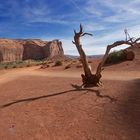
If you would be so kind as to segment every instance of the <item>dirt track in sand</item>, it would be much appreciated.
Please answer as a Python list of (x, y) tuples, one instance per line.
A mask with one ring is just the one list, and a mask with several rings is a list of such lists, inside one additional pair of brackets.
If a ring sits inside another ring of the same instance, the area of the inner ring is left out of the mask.
[(121, 71), (117, 72), (110, 71), (103, 74), (103, 79), (104, 87), (98, 88), (93, 88), (89, 90), (78, 91), (73, 89), (70, 84), (72, 83), (79, 84), (81, 83), (80, 74), (82, 72), (67, 70), (69, 71), (59, 70), (39, 70), (38, 67), (11, 70), (2, 72), (0, 76), (0, 106), (2, 107), (0, 110), (0, 140), (70, 140), (140, 140), (140, 122), (139, 118), (140, 114), (140, 76), (138, 71), (125, 72)]

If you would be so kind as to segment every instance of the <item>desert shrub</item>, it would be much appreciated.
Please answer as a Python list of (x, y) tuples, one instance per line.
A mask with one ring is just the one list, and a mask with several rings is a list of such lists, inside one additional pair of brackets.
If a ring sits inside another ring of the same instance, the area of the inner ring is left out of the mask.
[(16, 64), (15, 66), (14, 64), (12, 68), (17, 68)]
[(32, 65), (28, 64), (27, 63), (26, 67), (30, 67)]
[(23, 68), (22, 64), (20, 67), (19, 65), (19, 68)]
[(82, 64), (78, 64), (80, 65), (76, 65), (76, 68), (82, 68)]
[(10, 68), (8, 69), (15, 68), (20, 68), (25, 67), (36, 66), (44, 64), (43, 63), (43, 61), (39, 60), (23, 60), (25, 61), (20, 60), (19, 61), (7, 62), (0, 62), (0, 69), (5, 69)]
[(111, 64), (118, 63), (125, 60), (126, 57), (123, 51), (124, 50), (119, 50), (121, 51), (115, 51), (109, 54), (105, 63), (107, 64)]
[(50, 67), (49, 63), (48, 65), (47, 63), (46, 68)]
[(41, 65), (41, 63), (37, 63), (37, 64), (34, 65), (37, 66)]
[(65, 66), (65, 69), (67, 69), (71, 68), (71, 65), (69, 64)]
[(44, 65), (43, 65), (39, 68), (43, 69), (48, 68), (51, 66), (48, 64)]
[(57, 60), (54, 65), (55, 66), (62, 66), (63, 65), (62, 61), (58, 60)]
[(17, 64), (22, 64), (24, 62), (21, 60), (14, 62)]
[(49, 61), (46, 63), (50, 64), (54, 62), (53, 61)]
[(6, 65), (3, 67), (6, 69), (8, 69), (8, 66)]
[(75, 63), (78, 61), (76, 60), (74, 60), (71, 62)]

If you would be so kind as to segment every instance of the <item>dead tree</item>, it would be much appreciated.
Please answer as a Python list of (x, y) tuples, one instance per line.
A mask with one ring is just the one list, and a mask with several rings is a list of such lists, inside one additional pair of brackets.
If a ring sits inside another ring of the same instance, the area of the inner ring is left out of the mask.
[(81, 24), (80, 27), (80, 31), (78, 32), (77, 33), (74, 29), (74, 41), (72, 41), (75, 45), (80, 55), (80, 59), (83, 66), (84, 72), (84, 74), (81, 74), (83, 84), (81, 84), (85, 87), (99, 86), (101, 82), (100, 81), (101, 77), (102, 77), (101, 73), (103, 69), (103, 67), (105, 63), (111, 49), (118, 46), (125, 44), (126, 45), (134, 46), (140, 39), (140, 38), (134, 39), (136, 38), (129, 38), (129, 40), (126, 39), (126, 40), (117, 41), (110, 45), (108, 45), (105, 53), (101, 61), (98, 66), (96, 71), (95, 74), (92, 74), (91, 70), (88, 63), (86, 54), (85, 53), (80, 42), (80, 37), (87, 35), (91, 35), (92, 37), (92, 34), (83, 32), (83, 28)]

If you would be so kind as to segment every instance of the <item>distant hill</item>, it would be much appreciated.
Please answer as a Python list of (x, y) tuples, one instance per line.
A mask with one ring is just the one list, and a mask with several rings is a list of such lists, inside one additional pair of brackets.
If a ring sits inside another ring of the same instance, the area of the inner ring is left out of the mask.
[[(86, 57), (91, 58), (99, 59), (103, 57), (103, 55), (89, 55)], [(80, 57), (79, 56), (73, 55), (66, 55), (64, 56), (71, 59), (75, 59)]]
[(90, 55), (87, 57), (91, 58), (100, 59), (103, 57), (103, 54), (99, 54), (101, 55)]
[(79, 56), (73, 55), (69, 55), (65, 54), (65, 58), (71, 59), (75, 59), (79, 58)]

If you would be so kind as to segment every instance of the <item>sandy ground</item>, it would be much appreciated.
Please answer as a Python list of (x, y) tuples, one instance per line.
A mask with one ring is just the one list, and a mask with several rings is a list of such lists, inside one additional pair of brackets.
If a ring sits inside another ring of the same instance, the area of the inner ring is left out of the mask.
[(55, 69), (41, 70), (36, 67), (31, 67), (33, 68), (18, 69), (3, 71), (0, 74), (0, 140), (133, 140), (140, 140), (140, 88), (139, 89), (140, 81), (140, 75), (139, 71), (104, 71), (103, 76), (103, 81), (104, 85), (103, 87), (80, 90), (76, 90), (71, 87), (71, 83), (81, 85), (80, 73), (81, 75), (81, 69), (75, 70), (74, 69), (68, 70), (62, 70), (61, 68)]

